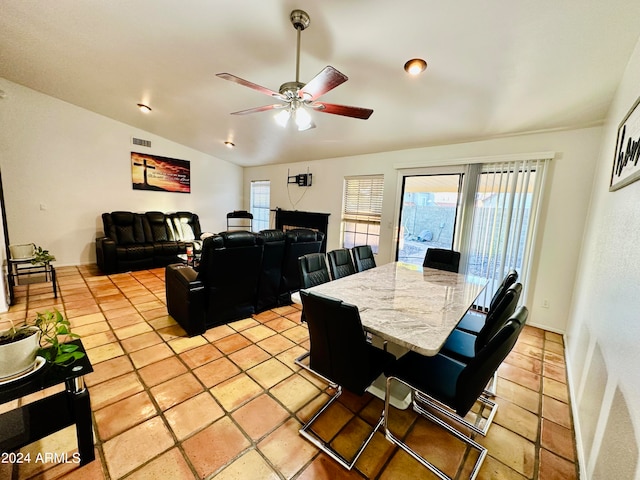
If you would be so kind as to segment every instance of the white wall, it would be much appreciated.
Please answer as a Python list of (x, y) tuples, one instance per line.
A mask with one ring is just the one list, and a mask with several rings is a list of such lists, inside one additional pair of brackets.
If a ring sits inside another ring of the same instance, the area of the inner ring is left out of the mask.
[[(596, 127), (578, 130), (530, 135), (453, 145), (416, 149), (292, 164), (246, 168), (244, 178), (245, 206), (249, 205), (249, 185), (252, 180), (271, 180), (271, 207), (330, 213), (327, 250), (340, 247), (340, 223), (344, 177), (351, 175), (384, 174), (385, 184), (381, 239), (378, 263), (385, 263), (395, 258), (394, 241), (394, 226), (397, 222), (399, 196), (398, 183), (399, 167), (418, 166), (436, 166), (474, 157), (486, 157), (549, 151), (556, 151), (556, 159), (551, 162), (540, 223), (536, 265), (533, 269), (527, 302), (531, 312), (530, 323), (558, 332), (565, 330), (587, 210), (595, 163), (600, 147), (602, 128)], [(313, 176), (313, 186), (309, 188), (287, 185), (287, 174), (305, 173), (308, 167)], [(543, 299), (548, 299), (549, 308), (542, 308)]]
[(578, 431), (579, 451), (585, 460), (583, 467), (587, 478), (600, 479), (640, 479), (639, 459), (640, 455), (640, 263), (640, 181), (613, 192), (608, 192), (618, 126), (640, 94), (640, 41), (636, 47), (612, 105), (603, 134), (603, 141), (593, 185), (593, 194), (579, 267), (567, 336), (568, 341), (569, 375), (574, 388), (574, 417)]
[[(122, 210), (142, 212), (151, 210), (166, 211), (188, 210), (199, 214), (203, 230), (216, 232), (226, 230), (226, 213), (242, 206), (242, 168), (127, 125), (96, 114), (0, 78), (0, 88), (7, 96), (0, 100), (0, 164), (4, 186), (10, 243), (36, 243), (56, 255), (58, 266), (95, 263), (95, 237), (103, 230), (101, 216), (103, 212)], [(190, 161), (191, 173), (191, 194), (132, 190), (130, 158), (131, 150)], [(131, 145), (131, 136), (151, 140), (152, 148)]]

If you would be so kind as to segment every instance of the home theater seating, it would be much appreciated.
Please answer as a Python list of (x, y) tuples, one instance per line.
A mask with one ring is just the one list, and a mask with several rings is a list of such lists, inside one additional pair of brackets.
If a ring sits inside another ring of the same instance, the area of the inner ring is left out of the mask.
[(171, 264), (166, 267), (166, 296), (168, 312), (190, 336), (204, 333), (208, 329), (277, 306), (291, 303), (291, 293), (300, 289), (297, 260), (299, 256), (320, 251), (324, 237), (323, 233), (307, 229), (292, 229), (285, 232), (281, 230), (266, 230), (256, 233), (245, 231), (234, 231), (222, 232), (204, 239), (199, 266), (195, 269), (184, 264)]
[(198, 215), (190, 212), (165, 213), (154, 211), (143, 213), (136, 213), (124, 211), (116, 211), (109, 213), (103, 213), (102, 217), (105, 236), (96, 239), (96, 251), (97, 263), (102, 272), (109, 274), (164, 266), (179, 261), (176, 255), (185, 253), (187, 244), (192, 244), (196, 252), (201, 249), (201, 230)]

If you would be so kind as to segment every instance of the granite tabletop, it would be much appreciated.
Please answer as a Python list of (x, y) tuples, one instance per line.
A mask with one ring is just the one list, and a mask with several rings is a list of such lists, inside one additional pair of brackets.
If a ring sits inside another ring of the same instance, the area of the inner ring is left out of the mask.
[[(399, 262), (393, 262), (368, 270), (307, 289), (308, 291), (339, 299), (358, 307), (364, 329), (383, 339), (424, 355), (436, 355), (446, 339), (486, 285), (484, 281), (461, 274), (407, 264)], [(296, 302), (300, 302), (300, 295), (296, 294), (292, 297)]]

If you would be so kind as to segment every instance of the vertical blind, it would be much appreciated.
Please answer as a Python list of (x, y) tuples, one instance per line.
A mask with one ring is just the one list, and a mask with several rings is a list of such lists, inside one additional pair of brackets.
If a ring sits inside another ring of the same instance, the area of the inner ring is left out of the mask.
[(478, 177), (471, 232), (466, 263), (466, 274), (488, 280), (488, 284), (478, 300), (478, 307), (487, 308), (495, 290), (510, 269), (515, 269), (519, 274), (519, 280), (523, 285), (523, 299), (529, 275), (532, 246), (535, 236), (538, 213), (541, 197), (546, 159), (484, 164)]

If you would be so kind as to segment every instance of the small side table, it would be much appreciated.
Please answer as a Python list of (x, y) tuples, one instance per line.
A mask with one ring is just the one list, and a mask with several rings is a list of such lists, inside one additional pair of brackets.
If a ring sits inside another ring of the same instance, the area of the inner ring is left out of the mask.
[[(47, 364), (41, 370), (19, 380), (0, 386), (0, 405), (5, 403), (59, 384), (65, 383), (65, 390), (7, 412), (0, 414), (0, 452), (14, 451), (62, 429), (75, 424), (80, 465), (85, 465), (95, 459), (91, 410), (89, 391), (84, 384), (83, 376), (92, 372), (93, 369), (87, 355), (67, 367)], [(69, 343), (77, 344), (84, 353), (84, 348), (80, 340), (75, 340)]]
[(54, 298), (57, 298), (57, 293), (56, 274), (54, 266), (49, 262), (39, 265), (31, 265), (31, 259), (8, 259), (8, 280), (10, 292), (10, 304), (13, 304), (14, 295), (13, 290), (20, 276), (42, 274), (45, 276), (45, 281), (51, 281), (53, 290)]

